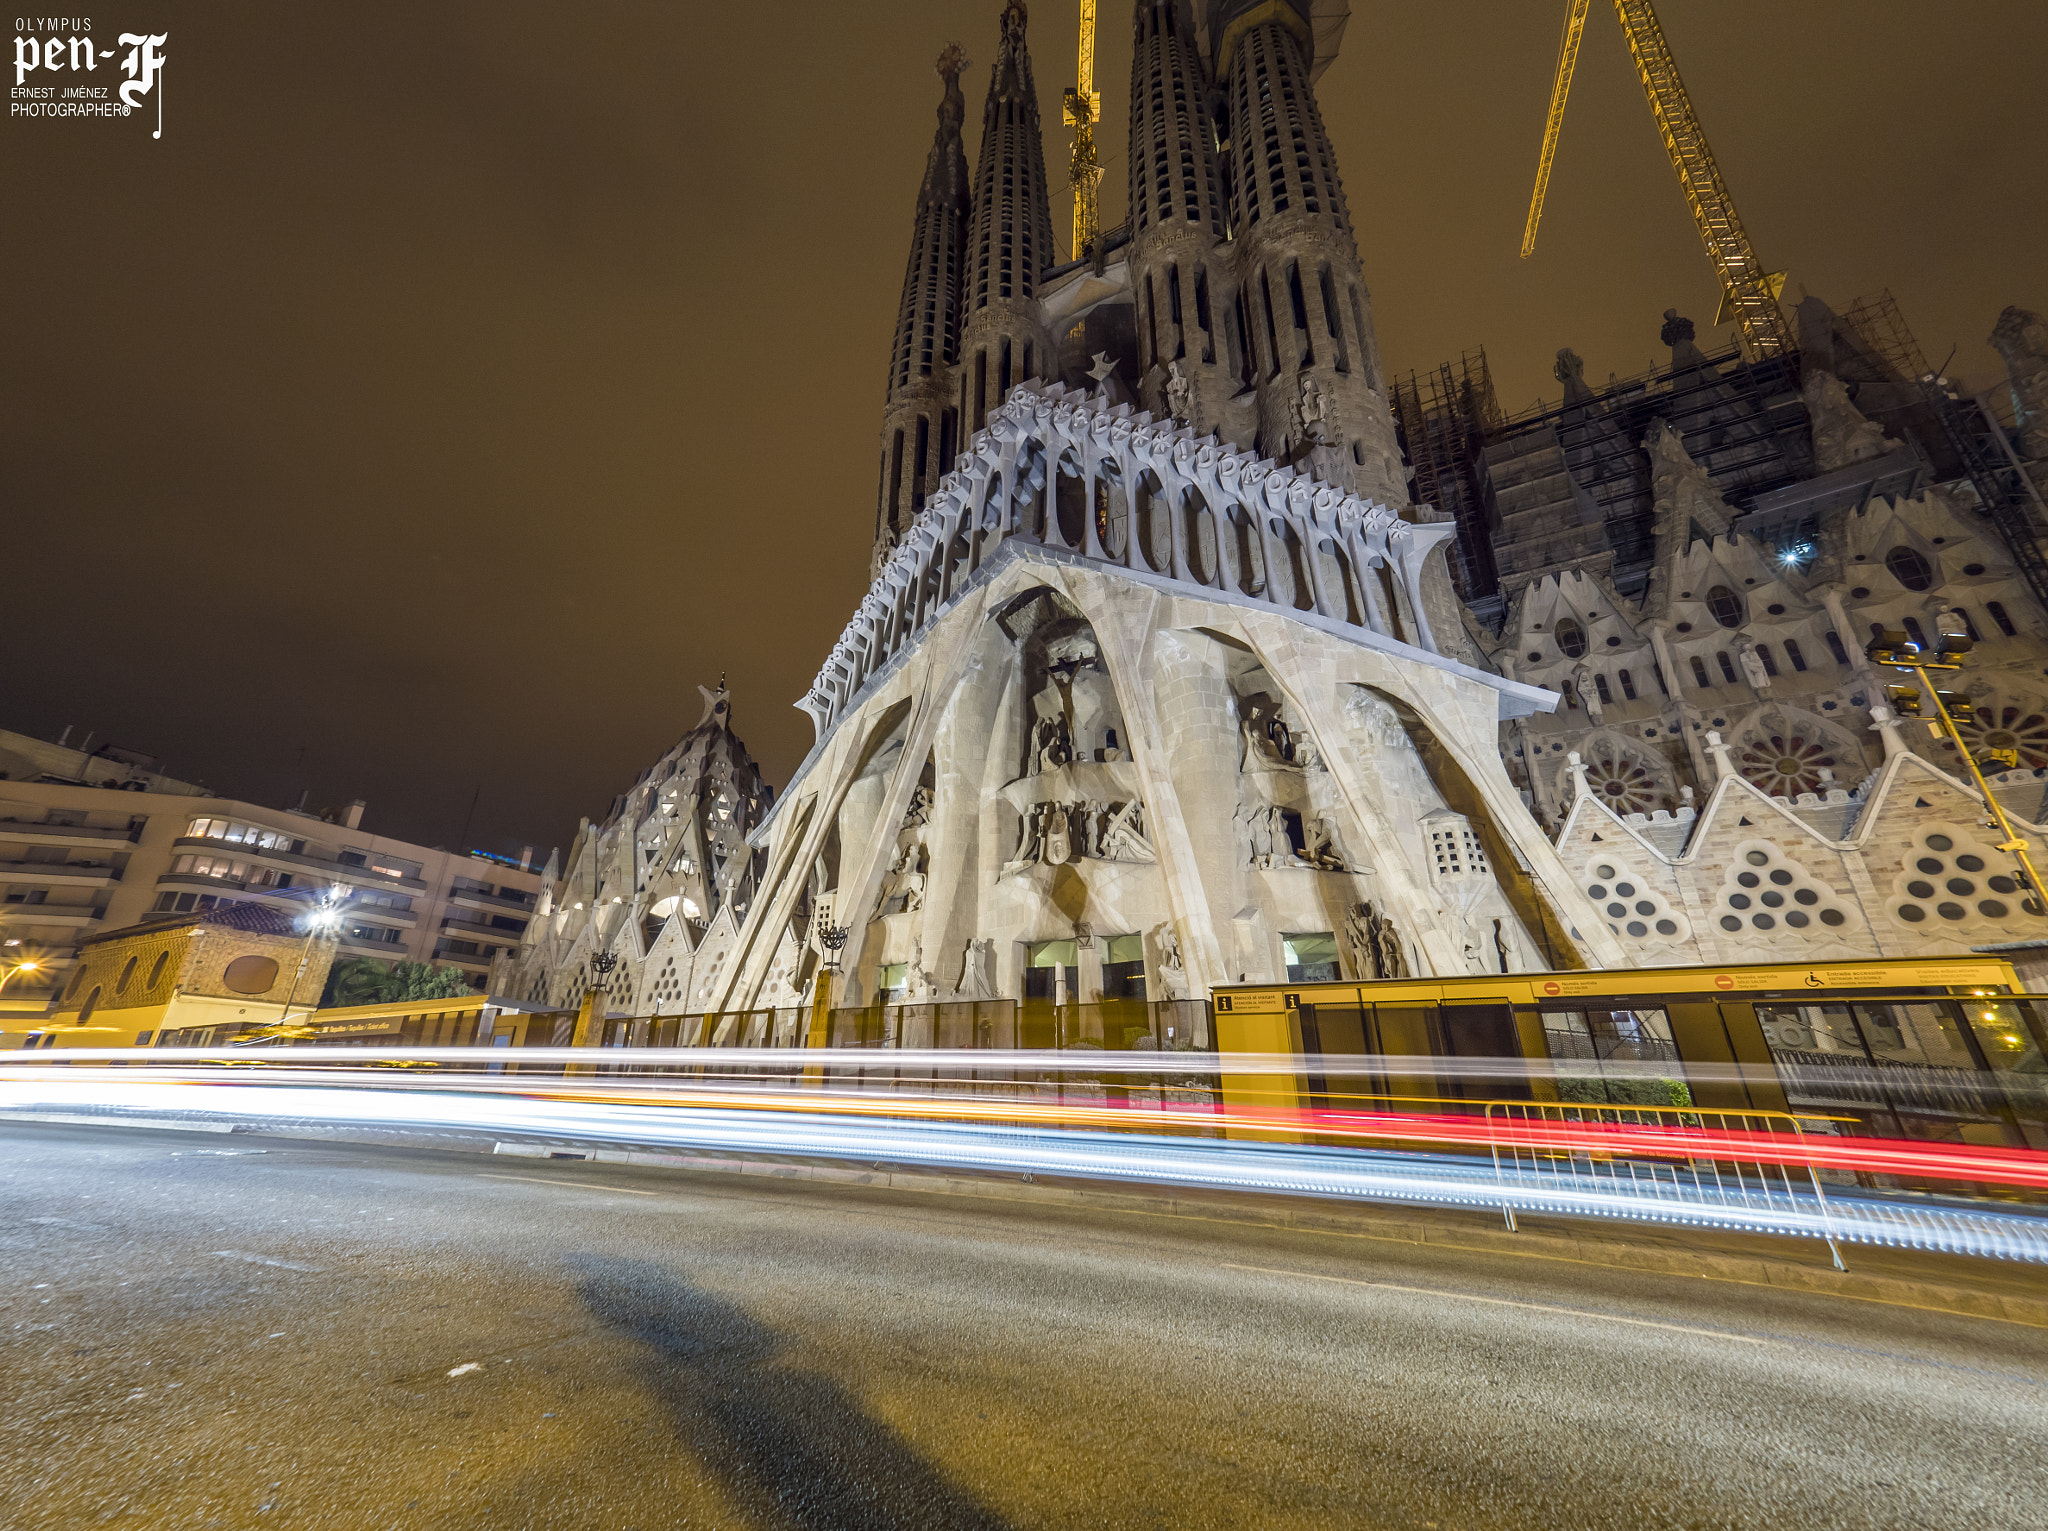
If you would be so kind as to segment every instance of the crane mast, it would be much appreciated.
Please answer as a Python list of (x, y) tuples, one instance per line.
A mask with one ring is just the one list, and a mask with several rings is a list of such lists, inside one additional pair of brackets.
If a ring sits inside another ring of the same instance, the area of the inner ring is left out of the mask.
[(1063, 121), (1074, 130), (1068, 180), (1074, 197), (1072, 258), (1081, 259), (1098, 236), (1098, 186), (1104, 172), (1098, 162), (1092, 127), (1099, 120), (1101, 97), (1092, 87), (1097, 0), (1080, 0), (1077, 84), (1067, 89), (1063, 98)]
[[(1650, 0), (1615, 0), (1615, 9), (1659, 131), (1724, 292), (1718, 320), (1735, 322), (1748, 354), (1759, 357), (1791, 350), (1794, 342), (1777, 300), (1785, 276), (1767, 271), (1753, 249), (1710, 148)], [(1532, 251), (1589, 0), (1571, 0), (1522, 252), (1525, 259)]]

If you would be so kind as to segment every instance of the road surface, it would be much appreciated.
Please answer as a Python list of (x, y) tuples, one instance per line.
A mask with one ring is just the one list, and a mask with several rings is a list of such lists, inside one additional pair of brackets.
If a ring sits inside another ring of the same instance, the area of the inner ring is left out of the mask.
[(1364, 1238), (908, 1193), (257, 1136), (0, 1124), (0, 1281), (10, 1316), (0, 1363), (0, 1526), (97, 1527), (905, 1528), (1258, 1528), (2039, 1527), (2048, 1488), (2048, 1330), (1795, 1292)]

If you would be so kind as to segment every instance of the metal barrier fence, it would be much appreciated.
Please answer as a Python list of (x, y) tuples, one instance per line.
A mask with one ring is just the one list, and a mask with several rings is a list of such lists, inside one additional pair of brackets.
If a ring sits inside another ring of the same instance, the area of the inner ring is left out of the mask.
[[(1828, 1243), (1836, 1269), (1845, 1269), (1817, 1168), (1805, 1148), (1806, 1129), (1799, 1117), (1783, 1112), (1489, 1100), (1484, 1113), (1497, 1181), (1517, 1181), (1522, 1200), (1530, 1190), (1556, 1195), (1560, 1211), (1585, 1204), (1589, 1198), (1652, 1198), (1666, 1204), (1742, 1211), (1767, 1218), (1783, 1215), (1783, 1232), (1816, 1234)], [(1502, 1199), (1506, 1227), (1516, 1229), (1514, 1201)]]

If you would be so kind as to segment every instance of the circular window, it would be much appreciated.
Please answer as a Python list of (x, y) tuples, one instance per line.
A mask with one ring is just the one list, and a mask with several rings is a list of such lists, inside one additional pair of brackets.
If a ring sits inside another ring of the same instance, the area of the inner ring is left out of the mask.
[(2043, 906), (2038, 899), (2029, 897), (2022, 900), (2021, 907), (2029, 915), (2040, 916), (2043, 912)]
[(1932, 834), (1926, 837), (1924, 843), (1928, 848), (1936, 851), (1945, 852), (1953, 848), (1953, 842), (1951, 838), (1941, 834)]
[(1984, 870), (1985, 864), (1982, 858), (1968, 854), (1957, 856), (1956, 863), (1959, 869), (1968, 872), (1980, 872)]
[(1635, 905), (1635, 909), (1638, 914), (1648, 916), (1656, 913), (1656, 905), (1650, 901), (1640, 901)]
[(1774, 909), (1782, 907), (1785, 901), (1783, 894), (1773, 890), (1769, 890), (1760, 895), (1760, 901), (1765, 907)]
[(1620, 903), (1609, 903), (1606, 911), (1610, 916), (1621, 917), (1627, 914), (1627, 907)]
[(1962, 905), (1950, 902), (1944, 902), (1937, 905), (1936, 911), (1942, 918), (1953, 921), (1959, 921), (1966, 917), (1967, 912)]
[(132, 955), (125, 964), (117, 981), (116, 988), (117, 996), (124, 994), (128, 988), (137, 967), (139, 958)]
[(1783, 917), (1787, 926), (1804, 929), (1810, 922), (1810, 917), (1802, 911), (1794, 910), (1786, 912)]
[(246, 955), (229, 962), (223, 974), (223, 981), (226, 987), (236, 993), (247, 995), (264, 993), (275, 985), (279, 970), (277, 962), (269, 957)]
[(1655, 922), (1655, 928), (1660, 935), (1671, 936), (1678, 934), (1678, 927), (1675, 922), (1669, 919), (1661, 919)]
[(1946, 887), (1949, 892), (1956, 895), (1966, 897), (1976, 893), (1975, 885), (1971, 880), (1960, 878), (1951, 878), (1946, 882)]
[(1840, 910), (1832, 908), (1821, 910), (1818, 916), (1822, 923), (1831, 927), (1836, 927), (1845, 923), (1845, 917)]
[(1907, 892), (1917, 898), (1933, 898), (1935, 890), (1932, 884), (1923, 880), (1915, 879), (1906, 885)]
[(1744, 614), (1741, 598), (1728, 587), (1718, 585), (1707, 591), (1706, 602), (1710, 612), (1718, 623), (1725, 628), (1736, 628), (1741, 624)]
[(1690, 633), (1693, 629), (1693, 624), (1686, 622), (1676, 623), (1675, 630), (1680, 633)]
[(1980, 563), (1972, 563), (1964, 566), (1963, 572), (1966, 576), (1975, 577), (1980, 576), (1986, 572), (1985, 566)]
[(2004, 894), (2011, 894), (2017, 891), (2018, 885), (2014, 879), (2000, 875), (1995, 875), (1987, 879), (1987, 883), (1992, 891)]
[(1937, 858), (1923, 857), (1916, 862), (1917, 869), (1929, 875), (1939, 875), (1945, 870), (1945, 864)]
[(1992, 899), (1987, 899), (1980, 902), (1978, 906), (1980, 913), (1987, 917), (1995, 919), (2003, 919), (2009, 915), (2009, 908), (2005, 903)]
[(1567, 658), (1579, 658), (1585, 653), (1587, 645), (1584, 629), (1576, 622), (1568, 618), (1558, 621), (1553, 631), (1553, 639), (1559, 649)]
[(1759, 930), (1766, 930), (1774, 928), (1776, 923), (1775, 919), (1772, 915), (1765, 913), (1758, 913), (1752, 917), (1752, 925)]
[(1614, 891), (1617, 897), (1630, 898), (1635, 896), (1636, 890), (1631, 883), (1622, 882), (1616, 884)]
[(1740, 931), (1743, 927), (1743, 923), (1740, 917), (1732, 915), (1722, 916), (1719, 923), (1723, 929), (1731, 932)]
[(1527, 656), (1529, 661), (1533, 663), (1538, 663), (1542, 661), (1543, 657), (1541, 653), (1536, 651), (1531, 651)]
[(1605, 641), (1606, 645), (1610, 647), (1618, 647), (1621, 643), (1621, 639), (1617, 636), (1608, 636)]
[(1885, 556), (1886, 567), (1905, 588), (1915, 591), (1925, 591), (1933, 583), (1933, 570), (1927, 559), (1911, 547), (1902, 544), (1894, 547)]
[(1648, 928), (1642, 921), (1629, 921), (1626, 927), (1628, 934), (1635, 937), (1647, 936)]
[(1747, 888), (1754, 888), (1760, 885), (1760, 878), (1754, 872), (1742, 872), (1737, 875), (1736, 880), (1740, 886)]
[(1595, 875), (1604, 879), (1612, 879), (1616, 874), (1616, 870), (1613, 866), (1604, 864), (1595, 868)]
[(1818, 902), (1818, 894), (1811, 889), (1802, 888), (1795, 891), (1793, 895), (1794, 900), (1801, 905), (1812, 906)]
[(1738, 909), (1748, 909), (1751, 904), (1750, 898), (1745, 894), (1729, 894), (1728, 903), (1730, 907)]
[(1757, 866), (1767, 865), (1770, 859), (1767, 853), (1761, 851), (1753, 850), (1745, 854), (1745, 859), (1750, 865)]
[(1919, 906), (1912, 904), (1901, 905), (1897, 912), (1900, 919), (1910, 923), (1919, 923), (1925, 920), (1927, 912)]
[(1604, 900), (1607, 896), (1607, 890), (1604, 886), (1596, 884), (1588, 887), (1588, 896), (1597, 901)]
[(1771, 882), (1782, 887), (1790, 885), (1794, 880), (1791, 872), (1783, 869), (1776, 869), (1769, 874)]

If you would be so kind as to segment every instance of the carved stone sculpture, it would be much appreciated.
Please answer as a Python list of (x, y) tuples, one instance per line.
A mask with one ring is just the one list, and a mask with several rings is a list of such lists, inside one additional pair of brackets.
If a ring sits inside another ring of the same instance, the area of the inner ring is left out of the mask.
[(1177, 934), (1169, 931), (1161, 938), (1158, 974), (1164, 1000), (1185, 1000), (1188, 996), (1188, 984), (1182, 961), (1180, 946)]
[(1842, 381), (1830, 371), (1816, 368), (1806, 374), (1801, 390), (1808, 411), (1816, 465), (1827, 472), (1883, 455), (1893, 447), (1880, 427), (1865, 417), (1852, 402)]
[(1190, 418), (1192, 395), (1191, 380), (1183, 373), (1181, 361), (1176, 359), (1169, 362), (1169, 377), (1165, 387), (1165, 396), (1168, 412), (1174, 419), (1186, 423)]

